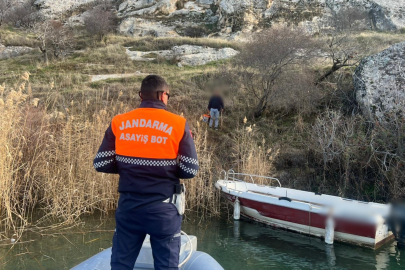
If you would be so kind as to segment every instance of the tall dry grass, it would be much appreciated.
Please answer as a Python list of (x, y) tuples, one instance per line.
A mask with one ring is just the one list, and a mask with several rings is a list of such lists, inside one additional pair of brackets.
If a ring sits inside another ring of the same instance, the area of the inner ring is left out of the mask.
[[(31, 97), (29, 74), (25, 73), (15, 87), (2, 86), (0, 100), (0, 226), (3, 236), (20, 235), (27, 226), (32, 227), (46, 226), (43, 224), (73, 224), (83, 215), (99, 211), (105, 213), (116, 208), (118, 197), (117, 186), (119, 176), (96, 173), (92, 163), (105, 131), (114, 115), (132, 110), (134, 105), (132, 100), (123, 98), (121, 93), (115, 97), (105, 90), (97, 91), (92, 100), (74, 100), (70, 102), (58, 100), (58, 89), (46, 96), (53, 97), (43, 101)], [(187, 188), (187, 209), (200, 212), (205, 216), (219, 213), (219, 197), (214, 187), (212, 169), (214, 165), (211, 151), (207, 147), (207, 129), (196, 124), (195, 141), (200, 161), (200, 172), (196, 178), (185, 181)], [(34, 211), (41, 212), (40, 218), (35, 220), (31, 217)]]
[(215, 215), (219, 214), (220, 208), (220, 199), (219, 192), (215, 189), (216, 173), (219, 169), (215, 166), (213, 153), (209, 147), (208, 136), (208, 131), (206, 125), (204, 127), (197, 122), (194, 136), (200, 168), (197, 177), (193, 178), (194, 179), (184, 181), (187, 189), (187, 209), (192, 209), (204, 216)]
[(73, 108), (66, 107), (63, 112), (57, 110), (57, 107), (52, 107), (49, 100), (42, 103), (37, 99), (32, 99), (30, 91), (29, 74), (25, 73), (16, 88), (1, 86), (0, 116), (0, 227), (5, 231), (20, 235), (24, 228), (32, 222), (31, 216), (34, 209), (40, 208), (43, 214), (38, 223), (52, 218), (65, 222), (72, 222), (82, 215), (96, 210), (107, 211), (115, 207), (117, 198), (117, 178), (112, 176), (96, 174), (92, 166), (92, 160), (96, 151), (102, 135), (113, 113), (118, 111), (115, 106), (110, 112), (102, 110), (91, 118), (86, 115), (86, 107), (91, 103), (77, 105), (81, 110), (74, 113), (69, 113)]
[[(32, 189), (32, 185), (28, 185), (24, 184), (25, 175), (20, 174), (21, 171), (27, 171), (27, 166), (22, 167), (20, 162), (24, 156), (22, 150), (25, 143), (24, 132), (24, 128), (15, 128), (24, 121), (23, 115), (20, 111), (20, 106), (27, 100), (27, 95), (22, 93), (25, 86), (25, 81), (18, 86), (17, 91), (13, 89), (6, 91), (5, 85), (0, 86), (0, 203), (1, 223), (8, 229), (12, 229), (17, 232), (17, 227), (24, 226), (26, 222), (24, 218), (25, 214), (25, 206), (27, 202), (24, 191)], [(35, 203), (35, 198), (30, 199)], [(16, 201), (19, 202), (17, 207)]]
[[(233, 139), (233, 152), (234, 168), (235, 172), (242, 172), (246, 174), (267, 176), (272, 174), (275, 170), (273, 163), (279, 152), (278, 149), (267, 148), (266, 139), (262, 135), (258, 133), (256, 125), (248, 123), (246, 116), (243, 123), (244, 124), (236, 128)], [(264, 185), (276, 185), (278, 184), (270, 179), (260, 177), (240, 176), (239, 179), (250, 182), (254, 181), (254, 183)]]

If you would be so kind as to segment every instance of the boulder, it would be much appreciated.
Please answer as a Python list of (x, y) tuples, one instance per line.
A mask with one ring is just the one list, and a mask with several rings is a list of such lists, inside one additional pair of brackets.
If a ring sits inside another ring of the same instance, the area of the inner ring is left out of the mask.
[(118, 15), (121, 18), (133, 16), (159, 15), (168, 15), (176, 11), (177, 8), (176, 5), (177, 0), (130, 0), (124, 2), (119, 6)]
[(129, 1), (125, 1), (119, 5), (118, 12), (123, 13), (127, 13), (138, 10), (150, 7), (156, 4), (156, 0), (127, 0)]
[(174, 56), (172, 50), (149, 51), (131, 51), (130, 48), (126, 48), (126, 52), (130, 59), (134, 61), (146, 62), (147, 61), (152, 61), (156, 59), (156, 57), (147, 57), (149, 56), (158, 55), (167, 59)]
[(2, 45), (0, 47), (0, 60), (3, 60), (16, 57), (22, 55), (26, 54), (32, 51), (33, 49), (33, 48), (21, 46), (10, 46), (6, 47)]
[(356, 69), (353, 77), (356, 94), (356, 98), (361, 108), (364, 115), (372, 122), (378, 121), (379, 123), (384, 124), (395, 114), (405, 118), (405, 42), (391, 46), (391, 47), (375, 55), (364, 58)]
[(207, 47), (191, 45), (182, 45), (180, 46), (176, 46), (172, 48), (174, 55), (178, 56), (182, 65), (195, 66), (204, 65), (210, 62), (227, 59), (236, 56), (239, 52), (231, 48), (224, 48), (218, 49)]
[(206, 8), (210, 8), (212, 4), (213, 5), (214, 4), (214, 0), (196, 0), (197, 4), (201, 6)]
[(382, 12), (385, 17), (389, 19), (396, 28), (405, 28), (405, 2), (400, 0), (374, 0), (375, 3), (381, 7)]
[(247, 9), (250, 10), (260, 10), (265, 11), (268, 6), (272, 1), (270, 0), (221, 0), (219, 3), (219, 7), (224, 13), (228, 14), (232, 14), (236, 13), (241, 12)]
[[(404, 1), (392, 0), (293, 0), (289, 1), (279, 0), (274, 0), (264, 12), (264, 17), (267, 22), (272, 23), (285, 22), (285, 21), (303, 25), (310, 32), (326, 29), (333, 27), (334, 16), (346, 17), (343, 12), (349, 10), (357, 13), (357, 15), (351, 14), (352, 18), (348, 18), (353, 22), (356, 21), (360, 24), (360, 28), (373, 29), (385, 31), (392, 30), (396, 30), (405, 27), (405, 5)], [(358, 14), (363, 13), (364, 18), (359, 18)]]
[(218, 24), (221, 29), (223, 29), (231, 27), (234, 32), (239, 31), (246, 32), (250, 32), (253, 28), (259, 24), (263, 17), (263, 13), (266, 9), (270, 1), (271, 0), (220, 0), (218, 9), (219, 19)]
[(77, 27), (84, 26), (86, 17), (90, 16), (90, 11), (85, 11), (85, 12), (72, 16), (68, 18), (67, 23), (70, 27)]
[(192, 1), (191, 1), (189, 2), (188, 2), (184, 4), (184, 8), (189, 10), (192, 11), (201, 11), (206, 12), (202, 10), (204, 10), (204, 8)]
[(171, 37), (178, 36), (177, 32), (174, 32), (175, 26), (168, 26), (158, 21), (153, 21), (145, 19), (140, 18), (130, 17), (131, 18), (124, 19), (119, 26), (118, 31), (123, 34), (135, 37), (153, 36), (156, 37)]
[[(168, 17), (174, 17), (178, 16), (183, 17), (188, 17), (192, 16), (197, 17), (195, 16), (203, 15), (207, 13), (207, 10), (205, 9), (201, 6), (192, 1), (185, 3), (183, 9), (177, 10), (171, 13)], [(204, 20), (201, 18), (198, 22), (202, 24), (203, 22), (204, 24)], [(212, 16), (212, 12), (211, 14), (207, 14), (209, 17)]]
[(178, 67), (187, 66), (195, 66), (204, 65), (210, 62), (215, 61), (227, 59), (236, 56), (239, 52), (231, 48), (221, 48), (219, 49), (202, 46), (190, 45), (182, 45), (180, 46), (174, 46), (171, 50), (151, 51), (132, 51), (127, 48), (127, 53), (132, 60), (137, 61), (150, 61), (155, 60), (154, 55), (162, 57), (168, 60), (174, 59), (178, 59)]

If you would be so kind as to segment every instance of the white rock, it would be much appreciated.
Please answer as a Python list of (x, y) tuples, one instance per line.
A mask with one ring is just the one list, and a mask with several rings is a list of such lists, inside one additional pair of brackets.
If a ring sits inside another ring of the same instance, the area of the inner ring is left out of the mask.
[(137, 73), (121, 74), (113, 74), (95, 75), (91, 75), (90, 77), (90, 81), (93, 82), (101, 81), (111, 79), (116, 79), (129, 78), (142, 75), (146, 75), (139, 72), (135, 72)]
[(122, 3), (119, 7), (119, 11), (118, 16), (121, 17), (137, 16), (154, 15), (168, 15), (176, 11), (177, 8), (176, 5), (177, 0), (130, 0)]
[(222, 33), (227, 34), (231, 34), (232, 32), (232, 27), (227, 27), (223, 29), (222, 32)]
[(198, 0), (195, 2), (199, 3), (197, 4), (203, 7), (208, 8), (213, 4), (214, 4), (214, 0)]
[[(274, 0), (264, 12), (263, 15), (265, 19), (270, 20), (273, 24), (279, 21), (284, 21), (295, 20), (291, 15), (294, 12), (306, 12), (308, 19), (294, 22), (300, 24), (313, 34), (323, 29), (328, 29), (332, 27), (331, 23), (333, 19), (334, 14), (338, 14), (345, 9), (362, 11), (368, 17), (359, 24), (370, 29), (376, 29), (386, 31), (399, 29), (405, 27), (405, 0), (294, 0), (290, 1), (278, 0)], [(311, 12), (313, 16), (311, 18)]]
[(251, 9), (249, 10), (260, 9), (265, 10), (269, 4), (269, 0), (221, 0), (219, 4), (219, 8), (227, 14), (233, 14), (233, 13), (242, 11), (245, 9)]
[[(191, 1), (192, 2), (189, 2), (185, 3), (184, 8), (180, 10), (177, 10), (171, 13), (168, 17), (182, 16), (197, 15), (201, 15), (205, 13), (206, 11), (204, 8)], [(202, 20), (201, 23), (204, 23)]]
[(203, 7), (200, 6), (195, 3), (196, 2), (191, 1), (186, 3), (185, 2), (184, 8), (191, 11), (203, 11)]
[(171, 50), (153, 51), (142, 52), (140, 51), (130, 51), (127, 47), (127, 53), (132, 60), (137, 61), (150, 61), (156, 59), (145, 56), (150, 55), (156, 54), (169, 60), (175, 57), (181, 61), (177, 64), (180, 68), (185, 65), (191, 66), (195, 66), (204, 65), (210, 62), (215, 61), (226, 59), (236, 56), (239, 52), (231, 48), (225, 48), (217, 49), (208, 47), (191, 45), (183, 45), (179, 46), (174, 46)]
[(33, 49), (33, 48), (21, 46), (10, 46), (6, 47), (2, 46), (4, 47), (0, 47), (0, 60), (2, 60), (16, 57), (21, 55), (26, 54), (32, 51)]
[(157, 7), (158, 13), (164, 15), (168, 15), (173, 12), (177, 9), (176, 4), (177, 0), (161, 0), (158, 4), (157, 2)]
[(88, 11), (86, 11), (80, 14), (69, 17), (67, 21), (67, 24), (71, 27), (83, 26), (85, 23), (85, 18), (90, 15), (90, 12)]
[(50, 17), (64, 13), (70, 10), (78, 7), (84, 4), (93, 3), (94, 3), (98, 0), (35, 0), (34, 5), (38, 7), (43, 15)]
[(152, 21), (144, 19), (131, 17), (122, 21), (122, 22), (119, 26), (118, 31), (123, 34), (132, 36), (137, 37), (135, 36), (141, 37), (145, 36), (166, 37), (173, 37), (178, 35), (174, 30), (176, 26), (168, 26), (164, 25), (160, 22)]
[(389, 18), (396, 27), (401, 28), (405, 28), (405, 1), (403, 0), (375, 0), (371, 2), (374, 2), (379, 5), (384, 9), (383, 13)]
[(364, 115), (371, 121), (379, 121), (381, 124), (385, 124), (392, 114), (400, 115), (405, 119), (405, 42), (392, 46), (378, 54), (364, 58), (356, 70), (353, 78), (356, 91), (356, 98), (361, 108)]
[(129, 0), (122, 3), (121, 3), (118, 9), (119, 12), (128, 12), (145, 8), (149, 7), (156, 4), (156, 0)]
[(134, 61), (151, 61), (156, 59), (152, 57), (146, 57), (144, 56), (155, 54), (166, 58), (170, 58), (173, 54), (172, 50), (168, 50), (152, 51), (145, 51), (147, 52), (141, 51), (132, 51), (128, 49), (130, 48), (126, 48), (126, 52), (130, 59)]
[[(218, 49), (206, 47), (190, 45), (184, 45), (178, 46), (173, 47), (173, 50), (176, 55), (180, 55), (180, 63), (183, 65), (195, 66), (204, 65), (210, 62), (215, 61), (227, 59), (236, 56), (239, 52), (231, 48), (226, 48)], [(183, 51), (183, 53), (179, 53)]]

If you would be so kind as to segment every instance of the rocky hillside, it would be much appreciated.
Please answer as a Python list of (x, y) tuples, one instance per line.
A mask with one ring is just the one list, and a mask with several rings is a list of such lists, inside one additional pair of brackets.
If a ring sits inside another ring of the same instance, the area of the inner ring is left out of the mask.
[[(236, 37), (273, 24), (293, 24), (302, 26), (310, 32), (315, 33), (325, 29), (344, 27), (353, 27), (387, 31), (405, 28), (405, 0), (399, 0), (196, 0), (192, 1), (182, 0), (129, 0), (125, 1), (115, 1), (120, 22), (119, 32), (133, 36), (167, 36), (190, 35), (200, 36), (215, 35), (227, 37)], [(42, 14), (48, 17), (55, 17), (65, 13), (74, 14), (76, 19), (80, 14), (73, 12), (83, 6), (95, 4), (98, 0), (36, 0), (35, 4)]]

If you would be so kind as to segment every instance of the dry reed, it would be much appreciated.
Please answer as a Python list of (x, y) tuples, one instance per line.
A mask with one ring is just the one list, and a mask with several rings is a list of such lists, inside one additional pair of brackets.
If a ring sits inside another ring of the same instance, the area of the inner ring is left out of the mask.
[[(1, 87), (0, 112), (0, 228), (4, 237), (14, 234), (20, 236), (27, 226), (39, 226), (44, 223), (63, 224), (74, 224), (82, 215), (100, 211), (105, 213), (116, 208), (118, 196), (117, 188), (118, 177), (114, 175), (100, 174), (95, 171), (92, 163), (105, 131), (114, 115), (131, 110), (133, 105), (130, 99), (122, 97), (122, 93), (113, 99), (108, 91), (98, 90), (93, 100), (57, 102), (57, 88), (49, 96), (55, 97), (45, 101), (30, 98), (29, 74), (25, 73), (15, 88)], [(200, 162), (200, 173), (195, 179), (185, 181), (187, 188), (187, 209), (199, 212), (205, 215), (219, 214), (219, 197), (214, 187), (212, 171), (213, 165), (212, 153), (207, 147), (207, 130), (196, 124), (195, 140)], [(39, 219), (34, 220), (30, 217), (38, 208), (42, 211)]]
[[(236, 129), (233, 141), (233, 159), (235, 162), (234, 167), (236, 172), (242, 172), (246, 174), (260, 175), (264, 176), (271, 175), (274, 171), (273, 163), (279, 152), (279, 150), (274, 150), (271, 148), (266, 149), (266, 141), (264, 137), (259, 135), (255, 124), (248, 124), (247, 118), (245, 117), (243, 125)], [(249, 182), (253, 180), (256, 184), (277, 185), (273, 180), (257, 177), (253, 177), (253, 178), (245, 176), (240, 179)]]

